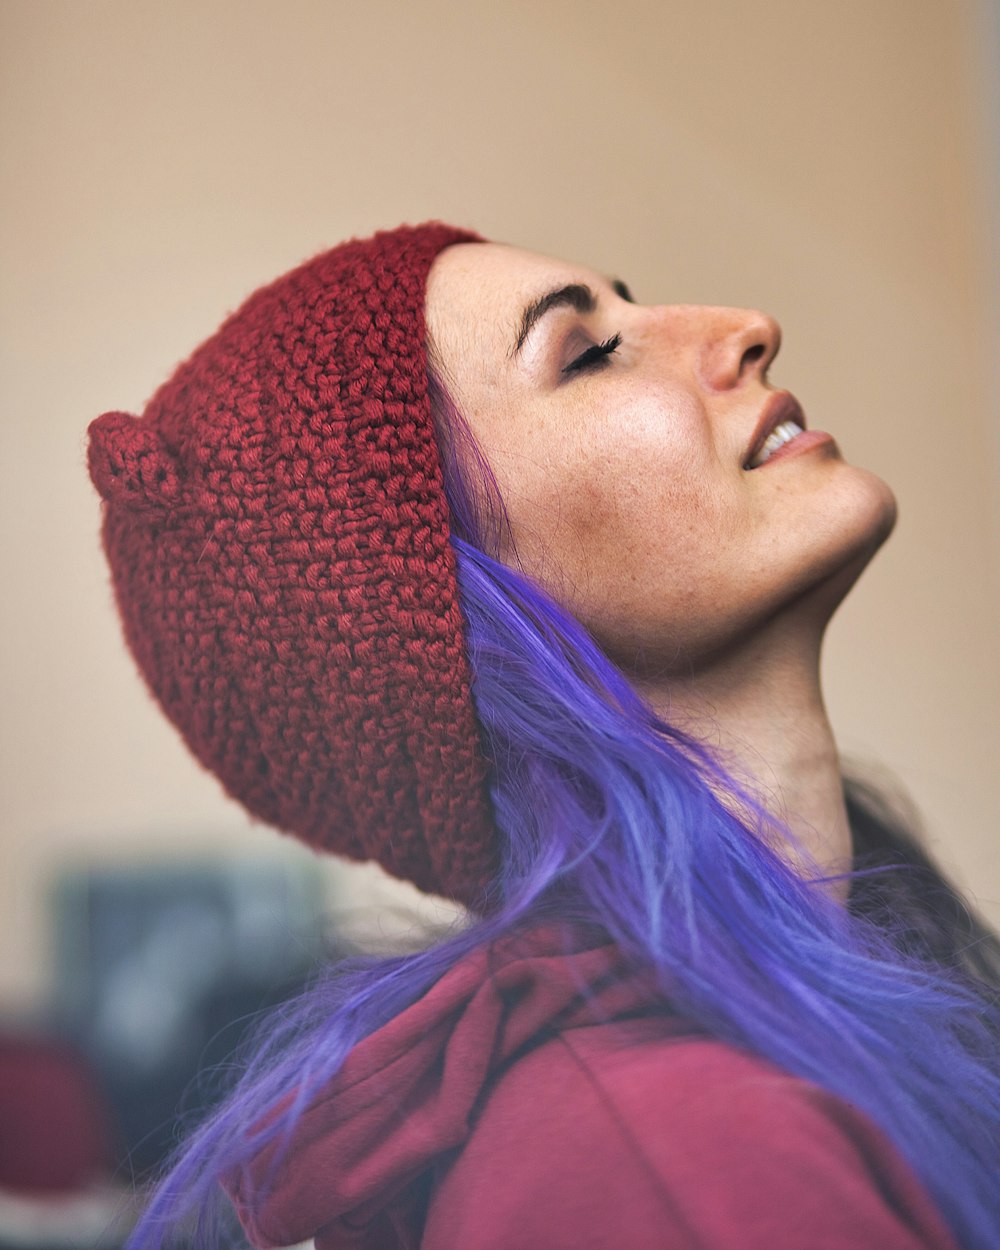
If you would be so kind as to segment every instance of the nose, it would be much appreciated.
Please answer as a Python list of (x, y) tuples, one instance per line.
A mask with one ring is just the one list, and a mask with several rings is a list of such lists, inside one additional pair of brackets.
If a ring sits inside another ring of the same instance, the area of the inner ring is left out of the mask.
[(707, 308), (702, 310), (707, 320), (699, 354), (699, 365), (703, 383), (709, 388), (720, 391), (735, 388), (753, 377), (762, 382), (781, 345), (781, 328), (775, 319), (758, 310), (730, 308)]

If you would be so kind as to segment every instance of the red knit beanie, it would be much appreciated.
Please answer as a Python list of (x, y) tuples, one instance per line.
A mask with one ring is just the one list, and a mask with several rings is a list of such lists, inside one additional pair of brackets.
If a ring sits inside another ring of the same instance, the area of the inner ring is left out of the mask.
[(475, 720), (439, 456), (428, 401), (423, 307), (428, 269), (443, 247), (478, 237), (435, 222), (335, 247), (254, 294), (155, 394), (142, 417), (107, 412), (90, 425), (89, 468), (104, 501), (103, 536), (126, 639), (154, 695), (198, 758), (251, 813), (315, 846), (357, 859), (371, 859), (418, 886), (475, 905), (494, 868), (496, 847), (478, 726)]

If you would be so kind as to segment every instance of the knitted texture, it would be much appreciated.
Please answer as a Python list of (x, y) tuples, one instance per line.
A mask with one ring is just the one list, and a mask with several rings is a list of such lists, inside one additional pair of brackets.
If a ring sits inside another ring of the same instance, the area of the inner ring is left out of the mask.
[(439, 456), (428, 401), (423, 305), (428, 270), (443, 247), (478, 236), (433, 222), (337, 246), (256, 293), (157, 391), (142, 417), (107, 412), (90, 425), (89, 467), (104, 501), (103, 538), (126, 639), (151, 690), (194, 753), (252, 814), (319, 847), (359, 860), (372, 859), (421, 888), (474, 904), (492, 874), (495, 836), (486, 787), (487, 771), (474, 712)]

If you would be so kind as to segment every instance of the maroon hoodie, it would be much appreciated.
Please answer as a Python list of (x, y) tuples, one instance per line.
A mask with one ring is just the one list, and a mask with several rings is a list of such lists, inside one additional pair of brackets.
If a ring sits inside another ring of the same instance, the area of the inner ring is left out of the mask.
[[(717, 1042), (655, 1004), (647, 977), (627, 970), (615, 946), (568, 943), (565, 931), (551, 928), (477, 952), (447, 973), (423, 997), (356, 1047), (334, 1080), (302, 1115), (289, 1146), (277, 1158), (270, 1147), (227, 1186), (250, 1238), (259, 1247), (285, 1246), (315, 1237), (317, 1250), (754, 1250), (953, 1250), (956, 1246), (924, 1189), (882, 1133), (856, 1108), (740, 1049)], [(267, 1195), (251, 1207), (246, 1195), (267, 1180)]]

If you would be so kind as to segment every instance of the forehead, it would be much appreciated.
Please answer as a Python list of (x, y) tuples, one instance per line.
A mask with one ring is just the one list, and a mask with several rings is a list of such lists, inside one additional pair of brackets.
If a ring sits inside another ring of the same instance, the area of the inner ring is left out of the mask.
[(425, 303), (425, 316), (432, 357), (448, 372), (454, 372), (457, 363), (474, 356), (481, 368), (501, 370), (507, 363), (518, 332), (522, 313), (527, 304), (555, 286), (577, 281), (596, 289), (607, 282), (591, 269), (547, 256), (499, 243), (467, 243), (447, 247), (435, 260), (428, 279)]

